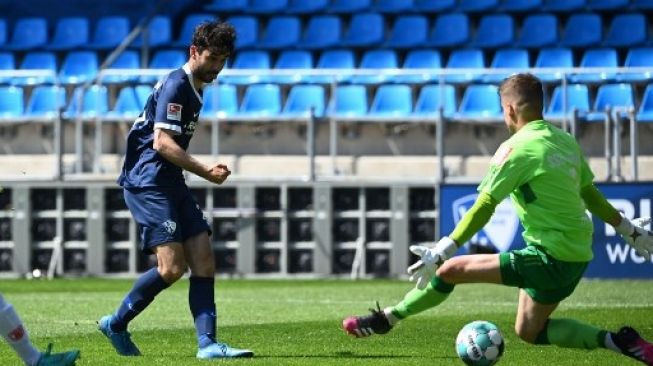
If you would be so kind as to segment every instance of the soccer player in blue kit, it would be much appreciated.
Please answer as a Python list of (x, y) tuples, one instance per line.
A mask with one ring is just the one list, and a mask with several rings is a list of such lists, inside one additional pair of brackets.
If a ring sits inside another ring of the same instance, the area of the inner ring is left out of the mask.
[(201, 24), (195, 29), (189, 49), (189, 59), (184, 66), (171, 72), (158, 82), (146, 103), (144, 110), (134, 123), (127, 138), (127, 150), (123, 167), (118, 182), (123, 187), (125, 201), (139, 227), (142, 251), (156, 254), (158, 265), (140, 276), (115, 312), (100, 319), (98, 327), (121, 356), (137, 356), (141, 354), (127, 330), (128, 324), (154, 300), (155, 296), (182, 277), (188, 267), (190, 272), (189, 305), (194, 321), (198, 343), (197, 359), (215, 359), (253, 356), (253, 351), (233, 348), (217, 340), (214, 289), (215, 260), (209, 237), (211, 230), (185, 182), (182, 171), (189, 171), (213, 183), (222, 184), (231, 173), (224, 164), (206, 166), (185, 152), (195, 130), (202, 105), (202, 86), (215, 80), (233, 51), (236, 34), (233, 27), (228, 23), (212, 21)]

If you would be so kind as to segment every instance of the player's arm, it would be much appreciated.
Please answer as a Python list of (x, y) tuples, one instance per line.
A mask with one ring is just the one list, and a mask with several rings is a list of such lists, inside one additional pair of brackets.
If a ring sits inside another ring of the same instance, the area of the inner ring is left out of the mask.
[(481, 192), (478, 196), (474, 204), (465, 214), (459, 222), (449, 237), (459, 246), (468, 241), (480, 230), (488, 223), (498, 203), (491, 195), (485, 192)]
[(592, 214), (597, 216), (603, 221), (615, 227), (616, 227), (622, 222), (622, 217), (618, 210), (612, 206), (594, 184), (585, 185), (581, 190), (581, 196), (587, 208)]

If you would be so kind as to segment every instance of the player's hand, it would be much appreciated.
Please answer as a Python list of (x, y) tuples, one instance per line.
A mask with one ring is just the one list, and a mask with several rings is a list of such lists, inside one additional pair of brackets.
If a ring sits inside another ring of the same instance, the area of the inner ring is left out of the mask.
[(217, 164), (210, 168), (207, 178), (210, 182), (218, 184), (222, 184), (227, 178), (231, 173), (227, 166), (223, 164)]
[(420, 260), (408, 267), (407, 271), (410, 276), (410, 281), (415, 281), (417, 289), (424, 289), (435, 274), (436, 270), (442, 265), (442, 263), (454, 255), (458, 248), (454, 240), (445, 236), (432, 248), (419, 245), (410, 246), (409, 250), (416, 255), (420, 256)]
[(615, 229), (617, 233), (619, 233), (630, 246), (635, 249), (636, 253), (646, 259), (650, 260), (653, 255), (653, 233), (645, 228), (651, 221), (650, 217), (637, 218), (632, 220), (632, 221), (622, 216), (622, 221)]

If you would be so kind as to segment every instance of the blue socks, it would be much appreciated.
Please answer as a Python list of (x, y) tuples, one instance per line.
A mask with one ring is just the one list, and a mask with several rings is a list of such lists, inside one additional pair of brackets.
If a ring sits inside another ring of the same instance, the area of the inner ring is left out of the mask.
[(129, 322), (133, 319), (152, 302), (156, 295), (169, 286), (163, 279), (158, 272), (157, 268), (152, 268), (139, 277), (130, 291), (124, 299), (114, 316), (110, 326), (112, 331), (117, 332), (125, 331)]
[(216, 309), (214, 297), (214, 283), (215, 281), (213, 277), (200, 277), (190, 276), (189, 300), (189, 304), (191, 312), (193, 316), (198, 340), (199, 348), (203, 348), (211, 344), (216, 342)]

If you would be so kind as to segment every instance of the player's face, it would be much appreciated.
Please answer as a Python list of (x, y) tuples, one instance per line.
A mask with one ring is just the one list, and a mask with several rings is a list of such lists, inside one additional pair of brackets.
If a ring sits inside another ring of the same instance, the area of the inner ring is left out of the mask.
[(192, 52), (191, 56), (194, 60), (195, 67), (193, 71), (193, 76), (205, 83), (210, 83), (215, 79), (224, 66), (228, 57), (227, 54), (216, 53), (206, 49), (199, 53), (196, 48)]

